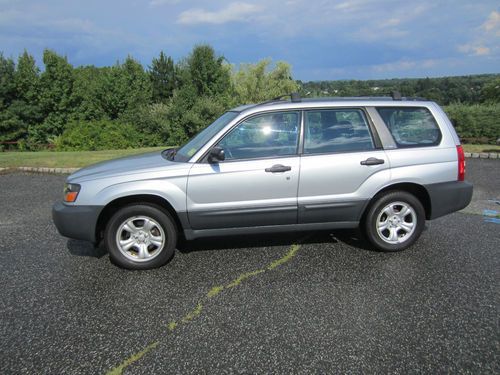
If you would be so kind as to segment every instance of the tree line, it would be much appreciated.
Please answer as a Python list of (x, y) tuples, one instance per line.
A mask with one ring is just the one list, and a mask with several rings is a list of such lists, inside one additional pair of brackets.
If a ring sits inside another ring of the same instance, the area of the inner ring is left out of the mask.
[(451, 77), (406, 79), (358, 80), (300, 82), (302, 95), (315, 97), (322, 96), (374, 96), (387, 95), (394, 91), (399, 91), (403, 96), (424, 98), (435, 101), (442, 106), (453, 104), (469, 104), (496, 103), (500, 102), (500, 74), (484, 74), (480, 75), (460, 76)]
[(59, 150), (91, 150), (180, 144), (205, 127), (225, 111), (240, 104), (256, 103), (299, 90), (304, 97), (323, 96), (378, 96), (397, 90), (408, 96), (422, 96), (436, 101), (445, 107), (461, 136), (471, 142), (494, 142), (500, 135), (500, 75), (481, 75), (461, 77), (359, 81), (338, 81), (304, 82), (292, 80), (290, 65), (285, 62), (272, 63), (269, 59), (233, 67), (209, 45), (197, 45), (186, 58), (175, 61), (162, 51), (146, 69), (131, 56), (111, 66), (72, 66), (66, 58), (51, 50), (45, 50), (43, 54), (43, 71), (39, 68), (33, 56), (25, 50), (15, 61), (0, 54), (0, 149), (38, 150), (49, 147)]
[(60, 150), (91, 150), (180, 144), (198, 132), (229, 108), (245, 103), (257, 102), (298, 90), (298, 84), (292, 78), (290, 65), (282, 61), (274, 64), (268, 59), (252, 64), (242, 64), (237, 69), (229, 64), (208, 45), (197, 45), (188, 56), (176, 62), (162, 51), (146, 69), (131, 56), (113, 66), (103, 67), (87, 66), (73, 67), (66, 58), (51, 50), (45, 50), (43, 54), (43, 72), (39, 69), (34, 58), (26, 51), (15, 61), (0, 54), (0, 147), (24, 150), (35, 150), (51, 147)]

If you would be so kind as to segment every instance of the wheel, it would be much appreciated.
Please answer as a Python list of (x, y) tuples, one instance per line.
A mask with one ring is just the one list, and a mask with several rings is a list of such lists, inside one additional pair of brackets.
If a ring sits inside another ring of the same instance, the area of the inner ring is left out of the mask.
[(148, 269), (160, 267), (168, 262), (174, 254), (177, 240), (177, 233), (175, 224), (170, 215), (153, 205), (141, 204), (134, 204), (122, 208), (113, 215), (107, 224), (104, 235), (104, 240), (112, 261), (123, 268), (132, 269)]
[(390, 191), (378, 197), (370, 208), (366, 216), (365, 223), (365, 233), (369, 241), (378, 249), (384, 251), (398, 251), (403, 250), (411, 246), (420, 236), (424, 228), (425, 222), (425, 212), (421, 203), (418, 198), (411, 194), (403, 191)]

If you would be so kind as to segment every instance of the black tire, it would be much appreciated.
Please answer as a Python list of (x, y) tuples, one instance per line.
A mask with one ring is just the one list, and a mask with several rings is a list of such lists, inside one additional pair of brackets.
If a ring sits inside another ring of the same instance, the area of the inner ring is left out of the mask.
[[(420, 236), (425, 226), (425, 211), (419, 199), (412, 194), (402, 191), (390, 191), (376, 197), (374, 202), (370, 207), (364, 221), (364, 232), (369, 242), (378, 250), (390, 252), (401, 251), (413, 245)], [(404, 205), (410, 208), (410, 212), (403, 216), (404, 212), (403, 209)], [(394, 212), (394, 215), (388, 215), (388, 212)], [(381, 230), (377, 230), (379, 221)], [(387, 223), (387, 228), (381, 229), (385, 227), (385, 223)], [(410, 225), (412, 229), (406, 230)]]
[[(169, 261), (174, 256), (178, 236), (175, 223), (169, 214), (156, 206), (147, 204), (133, 204), (124, 207), (117, 211), (111, 218), (107, 224), (104, 235), (104, 240), (112, 262), (121, 267), (129, 269), (141, 270), (161, 267)], [(120, 238), (124, 241), (131, 241), (135, 244), (129, 249), (120, 248), (118, 241)], [(121, 226), (128, 220), (132, 220), (135, 228), (133, 234)], [(157, 238), (162, 238), (161, 246), (152, 243)], [(144, 251), (140, 255), (139, 250), (141, 246), (144, 246)], [(144, 219), (150, 219), (148, 228)], [(138, 236), (136, 241), (132, 236)], [(120, 230), (120, 237), (117, 236)]]

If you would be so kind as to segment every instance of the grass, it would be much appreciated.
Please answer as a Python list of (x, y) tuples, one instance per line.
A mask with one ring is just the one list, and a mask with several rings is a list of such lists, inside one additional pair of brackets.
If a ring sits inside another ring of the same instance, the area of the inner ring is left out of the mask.
[(31, 167), (70, 168), (79, 168), (102, 161), (131, 155), (166, 149), (168, 147), (163, 147), (117, 150), (91, 151), (76, 151), (60, 152), (50, 151), (28, 152), (0, 152), (0, 167), (8, 167), (12, 168), (22, 166)]
[[(76, 151), (60, 152), (50, 151), (28, 152), (0, 152), (0, 167), (14, 168), (23, 166), (28, 167), (70, 168), (78, 168), (99, 162), (120, 157), (165, 149), (169, 147), (159, 147), (135, 149), (95, 151)], [(487, 145), (465, 144), (463, 146), (465, 152), (496, 152), (500, 153), (500, 145)]]
[(490, 152), (495, 152), (500, 153), (500, 145), (479, 144), (464, 144), (463, 147), (465, 152), (473, 152), (478, 153), (485, 152), (489, 153)]

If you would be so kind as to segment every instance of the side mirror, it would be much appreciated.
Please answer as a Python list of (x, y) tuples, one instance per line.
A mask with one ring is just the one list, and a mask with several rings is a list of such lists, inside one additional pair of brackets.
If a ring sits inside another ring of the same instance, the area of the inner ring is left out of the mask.
[(224, 161), (225, 159), (225, 154), (224, 150), (220, 147), (216, 146), (211, 149), (208, 156), (208, 162), (211, 163), (216, 163), (219, 161)]

